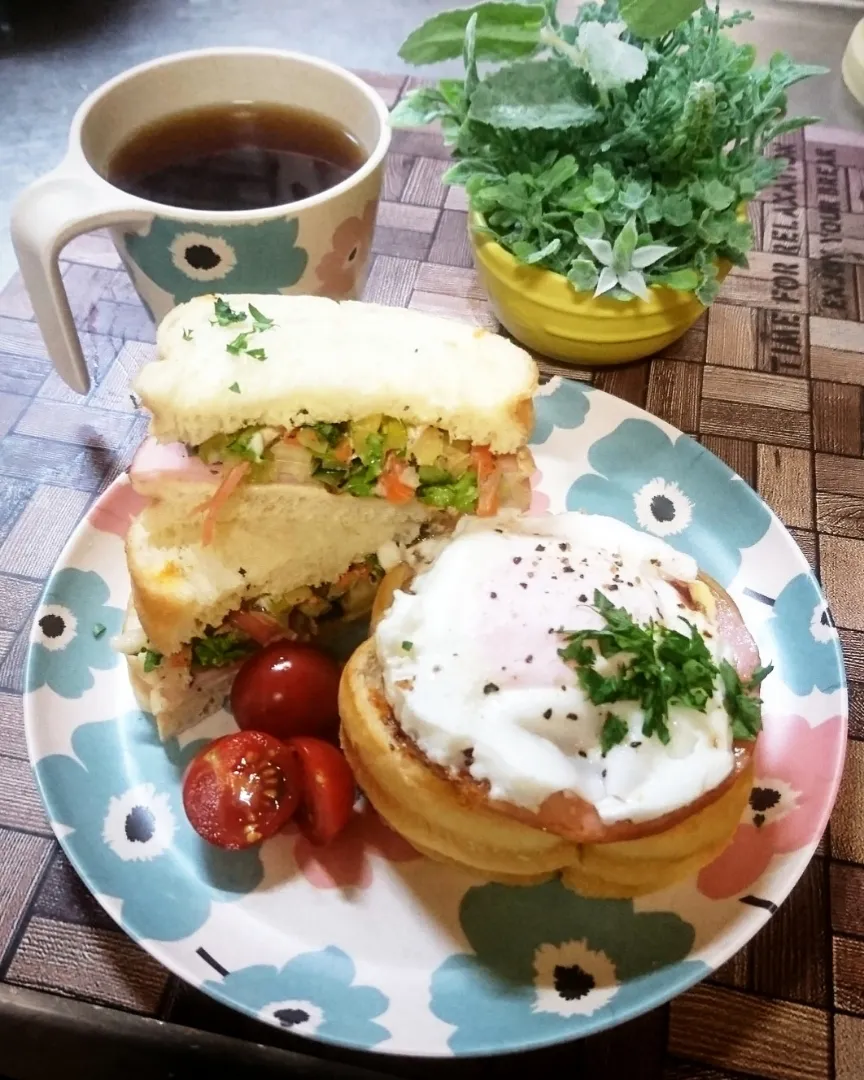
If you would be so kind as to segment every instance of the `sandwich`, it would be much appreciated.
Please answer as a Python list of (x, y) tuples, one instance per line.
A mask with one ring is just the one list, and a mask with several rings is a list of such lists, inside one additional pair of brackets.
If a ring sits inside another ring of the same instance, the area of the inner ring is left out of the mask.
[(256, 650), (279, 638), (306, 641), (336, 633), (341, 625), (367, 615), (383, 572), (416, 540), (449, 532), (460, 516), (528, 506), (533, 462), (526, 443), (533, 421), (532, 396), (537, 383), (537, 367), (523, 350), (494, 334), (413, 312), (319, 298), (274, 296), (200, 297), (171, 311), (158, 329), (157, 360), (143, 367), (133, 388), (152, 415), (150, 433), (129, 468), (130, 484), (150, 502), (131, 524), (125, 545), (133, 595), (125, 632), (116, 645), (128, 655), (133, 684), (164, 738), (190, 726), (220, 706), (241, 663)]
[(451, 534), (416, 543), (382, 580), (373, 611), (373, 635), (355, 651), (343, 672), (340, 690), (341, 743), (361, 787), (389, 825), (423, 853), (507, 883), (532, 884), (556, 875), (583, 895), (626, 898), (659, 889), (702, 868), (730, 842), (750, 794), (754, 746), (762, 723), (758, 688), (767, 672), (731, 598), (688, 556), (611, 518), (571, 513), (545, 518), (462, 519)]
[(323, 492), (384, 501), (400, 507), (418, 502), (430, 517), (437, 511), (491, 515), (503, 508), (528, 509), (533, 462), (526, 444), (533, 425), (533, 396), (538, 380), (537, 366), (525, 351), (499, 335), (468, 325), (404, 309), (310, 297), (236, 295), (229, 298), (202, 296), (171, 310), (158, 329), (158, 359), (140, 370), (134, 389), (152, 416), (151, 433), (164, 446), (161, 456), (145, 454), (131, 473), (138, 491), (157, 493), (199, 517), (204, 545), (211, 543), (234, 495), (242, 489), (251, 499), (269, 500), (272, 485), (306, 485)]

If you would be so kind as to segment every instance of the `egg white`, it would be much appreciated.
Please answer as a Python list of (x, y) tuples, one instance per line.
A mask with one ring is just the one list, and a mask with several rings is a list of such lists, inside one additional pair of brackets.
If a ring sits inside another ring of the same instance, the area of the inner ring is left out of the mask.
[(398, 722), (431, 762), (454, 769), (468, 768), (473, 777), (489, 782), (490, 797), (535, 810), (553, 792), (572, 791), (594, 805), (603, 823), (649, 820), (687, 805), (722, 782), (734, 768), (732, 736), (719, 682), (705, 712), (674, 704), (669, 711), (670, 742), (642, 735), (643, 712), (638, 702), (616, 702), (612, 710), (629, 724), (628, 738), (602, 756), (599, 737), (610, 707), (593, 705), (579, 685), (575, 672), (558, 654), (567, 633), (606, 625), (592, 605), (595, 588), (642, 623), (652, 620), (688, 633), (683, 617), (697, 626), (716, 659), (725, 653), (712, 616), (686, 608), (673, 582), (693, 582), (699, 573), (695, 561), (661, 541), (607, 517), (571, 513), (544, 518), (463, 519), (450, 541), (430, 547), (409, 592), (396, 591), (391, 608), (375, 630), (375, 642), (388, 698)]

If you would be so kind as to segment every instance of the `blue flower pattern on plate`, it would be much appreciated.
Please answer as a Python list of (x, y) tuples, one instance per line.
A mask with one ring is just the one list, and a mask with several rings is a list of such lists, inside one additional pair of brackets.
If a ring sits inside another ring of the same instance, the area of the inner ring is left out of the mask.
[(767, 628), (776, 642), (774, 653), (778, 675), (794, 694), (805, 696), (815, 689), (830, 693), (842, 686), (842, 665), (839, 661), (838, 637), (823, 597), (816, 582), (810, 574), (803, 573), (793, 578), (777, 596)]
[(455, 1053), (475, 1053), (541, 1045), (602, 1028), (660, 1003), (709, 972), (704, 962), (685, 960), (694, 942), (693, 927), (672, 912), (634, 913), (632, 901), (584, 899), (555, 881), (538, 886), (514, 888), (493, 884), (470, 888), (460, 908), (461, 925), (476, 955), (454, 955), (444, 962), (431, 977), (431, 1009), (438, 1018), (456, 1027), (448, 1042)]
[(200, 928), (209, 916), (212, 900), (229, 901), (256, 888), (263, 874), (258, 851), (223, 852), (200, 839), (188, 823), (182, 807), (180, 778), (186, 765), (207, 741), (198, 739), (181, 750), (176, 740), (162, 744), (148, 715), (135, 711), (116, 719), (83, 724), (72, 733), (73, 756), (49, 755), (36, 762), (35, 769), (52, 820), (73, 830), (62, 841), (68, 855), (92, 891), (121, 899), (123, 925), (136, 936), (165, 941), (180, 940)]
[(256, 965), (232, 971), (220, 981), (208, 981), (202, 988), (219, 998), (298, 1034), (314, 1035), (328, 1041), (349, 1046), (371, 1048), (389, 1037), (391, 1032), (373, 1020), (387, 1010), (389, 998), (375, 987), (354, 984), (356, 972), (352, 959), (339, 948), (331, 946), (320, 951), (300, 954), (281, 967)]
[(666, 540), (670, 545), (696, 558), (701, 568), (726, 587), (735, 576), (741, 563), (741, 550), (756, 543), (768, 530), (772, 516), (766, 506), (725, 464), (686, 435), (673, 440), (661, 427), (645, 419), (627, 419), (591, 447), (588, 460), (595, 473), (581, 476), (570, 487), (566, 501), (567, 509), (609, 515)]
[(535, 418), (534, 426), (530, 441), (531, 445), (540, 445), (546, 442), (555, 428), (574, 429), (584, 424), (590, 405), (589, 396), (592, 388), (580, 383), (566, 382), (562, 379), (556, 388), (549, 394), (539, 394), (534, 398)]
[(125, 615), (120, 608), (107, 605), (110, 594), (109, 586), (97, 572), (66, 568), (59, 571), (49, 582), (34, 621), (34, 639), (27, 671), (27, 690), (34, 691), (45, 685), (64, 698), (79, 698), (94, 685), (93, 669), (109, 670), (119, 662), (119, 655), (111, 648), (111, 637), (120, 631)]

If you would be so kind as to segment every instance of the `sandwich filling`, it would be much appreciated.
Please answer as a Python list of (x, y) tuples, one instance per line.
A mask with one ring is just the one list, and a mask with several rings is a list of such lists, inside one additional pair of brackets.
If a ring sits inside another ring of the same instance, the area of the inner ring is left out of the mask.
[(373, 415), (350, 423), (312, 423), (291, 428), (250, 426), (233, 433), (215, 435), (192, 451), (207, 465), (221, 465), (228, 475), (240, 470), (246, 482), (319, 483), (330, 491), (362, 497), (377, 496), (399, 505), (415, 498), (433, 507), (486, 516), (496, 513), (499, 508), (527, 509), (530, 502), (530, 479), (535, 464), (527, 447), (514, 454), (493, 454), (489, 448), (454, 439), (439, 427), (412, 425), (390, 416)]
[(334, 582), (315, 586), (303, 586), (281, 596), (263, 595), (245, 602), (241, 608), (229, 614), (220, 626), (207, 629), (203, 635), (195, 638), (179, 652), (167, 657), (152, 648), (142, 632), (114, 642), (120, 651), (139, 656), (143, 662), (143, 674), (148, 675), (158, 669), (181, 667), (190, 672), (193, 678), (204, 672), (235, 667), (260, 648), (276, 640), (309, 641), (317, 635), (323, 623), (359, 618), (371, 608), (377, 586), (384, 572), (376, 555), (354, 564)]
[(608, 518), (571, 513), (545, 519), (462, 520), (449, 544), (429, 544), (409, 591), (396, 591), (392, 606), (374, 632), (386, 693), (397, 723), (430, 762), (487, 784), (489, 796), (536, 812), (556, 792), (573, 793), (593, 805), (603, 823), (648, 821), (684, 807), (720, 786), (734, 770), (736, 741), (755, 739), (761, 723), (757, 688), (768, 671), (757, 669), (758, 655), (732, 604), (719, 601), (699, 578), (696, 562), (663, 542)]

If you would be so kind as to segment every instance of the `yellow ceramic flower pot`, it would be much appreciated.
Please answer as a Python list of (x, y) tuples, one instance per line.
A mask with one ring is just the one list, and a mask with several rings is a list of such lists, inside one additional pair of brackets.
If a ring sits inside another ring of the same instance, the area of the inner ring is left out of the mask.
[[(565, 276), (547, 270), (522, 264), (493, 239), (474, 228), (484, 221), (478, 213), (469, 217), (469, 232), (477, 269), (497, 318), (513, 337), (529, 348), (556, 360), (587, 365), (618, 364), (643, 358), (667, 346), (683, 335), (705, 310), (694, 294), (652, 285), (650, 300), (619, 301), (603, 296), (596, 299), (591, 292), (576, 292)], [(726, 264), (719, 267), (721, 281), (730, 267)]]

